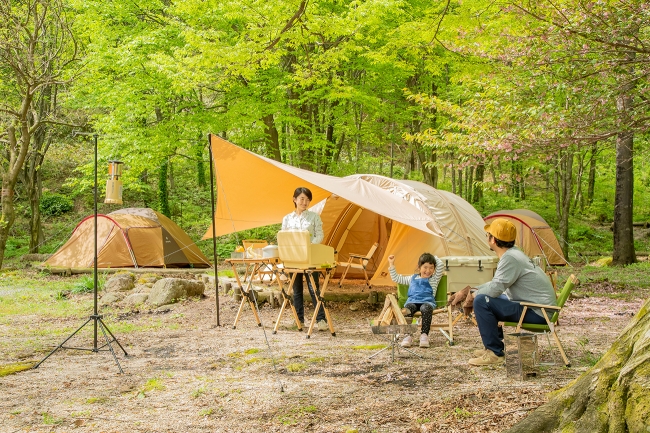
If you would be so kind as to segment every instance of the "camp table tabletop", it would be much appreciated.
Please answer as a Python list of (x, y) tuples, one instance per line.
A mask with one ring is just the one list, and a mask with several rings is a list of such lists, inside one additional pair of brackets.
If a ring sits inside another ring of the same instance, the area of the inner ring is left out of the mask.
[[(326, 304), (324, 297), (330, 278), (333, 275), (335, 268), (310, 268), (306, 269), (296, 268), (284, 268), (282, 272), (290, 275), (289, 282), (289, 287), (293, 288), (293, 284), (296, 278), (301, 274), (305, 274), (310, 280), (312, 287), (315, 287), (314, 273), (318, 279), (322, 273), (324, 277), (324, 281), (319, 290), (315, 293), (317, 300), (306, 338), (310, 338), (317, 319), (317, 314), (322, 304), (326, 317), (328, 326), (332, 336), (336, 336), (331, 316)], [(287, 305), (291, 306), (291, 310), (299, 331), (302, 331), (302, 324), (299, 320), (294, 306), (291, 300), (291, 295), (286, 292), (282, 289), (283, 302), (273, 332), (276, 333), (283, 313)]]
[(236, 265), (241, 264), (252, 267), (251, 272), (254, 276), (263, 267), (270, 267), (276, 275), (276, 280), (277, 280), (281, 290), (282, 290), (282, 285), (278, 273), (278, 265), (280, 262), (278, 258), (230, 258), (225, 260), (225, 262), (229, 263), (233, 269), (238, 285), (242, 292), (242, 299), (232, 328), (235, 329), (242, 312), (245, 304), (248, 302), (256, 319), (258, 326), (262, 326), (258, 313), (256, 302), (253, 291), (252, 284), (253, 277), (250, 277), (246, 283), (246, 287), (243, 287), (237, 272)]

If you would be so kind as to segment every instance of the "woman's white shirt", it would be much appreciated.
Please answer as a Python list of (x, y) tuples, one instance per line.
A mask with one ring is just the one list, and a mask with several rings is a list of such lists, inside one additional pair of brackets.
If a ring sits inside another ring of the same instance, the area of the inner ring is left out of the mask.
[(296, 214), (295, 211), (285, 216), (282, 223), (282, 230), (308, 230), (311, 236), (311, 244), (320, 244), (324, 237), (322, 226), (322, 221), (319, 214), (306, 210), (299, 215)]

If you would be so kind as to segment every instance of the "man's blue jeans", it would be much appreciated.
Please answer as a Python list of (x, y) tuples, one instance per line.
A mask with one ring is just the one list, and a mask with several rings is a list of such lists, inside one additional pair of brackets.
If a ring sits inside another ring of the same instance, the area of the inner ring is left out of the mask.
[[(504, 297), (493, 298), (479, 293), (475, 298), (473, 304), (474, 312), (484, 347), (492, 351), (498, 356), (504, 356), (503, 331), (498, 325), (498, 321), (507, 322), (518, 322), (524, 307), (517, 302), (510, 301)], [(545, 318), (537, 314), (529, 308), (526, 313), (524, 323), (542, 324), (546, 324)]]
[[(303, 288), (303, 278), (306, 278), (308, 283), (307, 286), (315, 309), (317, 303), (317, 299), (309, 278), (307, 274), (297, 273), (293, 286), (293, 303), (299, 319), (301, 323), (304, 323), (304, 311)], [(317, 321), (326, 320), (326, 318), (323, 306), (321, 305), (317, 315)], [(314, 271), (313, 276), (316, 288), (314, 289), (319, 290), (319, 273)]]

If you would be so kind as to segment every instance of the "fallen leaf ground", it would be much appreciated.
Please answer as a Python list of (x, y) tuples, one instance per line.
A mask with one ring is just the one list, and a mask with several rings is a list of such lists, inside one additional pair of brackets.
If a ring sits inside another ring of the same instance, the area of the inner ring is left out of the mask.
[[(257, 327), (251, 310), (246, 308), (236, 330), (231, 328), (239, 305), (229, 296), (221, 295), (220, 326), (216, 323), (215, 294), (208, 289), (202, 300), (188, 300), (165, 312), (115, 310), (104, 318), (113, 331), (130, 356), (125, 357), (115, 345), (124, 374), (120, 374), (109, 352), (59, 350), (39, 367), (0, 378), (0, 432), (355, 432), (499, 432), (512, 425), (548, 399), (548, 393), (562, 387), (582, 373), (600, 357), (639, 308), (643, 300), (612, 299), (605, 296), (625, 288), (598, 285), (591, 291), (601, 295), (570, 300), (561, 318), (560, 335), (573, 367), (566, 369), (557, 355), (558, 365), (542, 367), (539, 377), (524, 381), (507, 377), (505, 367), (469, 367), (466, 362), (474, 349), (481, 347), (477, 328), (466, 322), (455, 328), (456, 344), (449, 346), (441, 334), (432, 330), (429, 349), (413, 348), (420, 357), (401, 351), (391, 360), (390, 350), (368, 359), (387, 343), (380, 336), (372, 334), (368, 323), (380, 310), (363, 301), (329, 303), (337, 335), (315, 331), (309, 340), (291, 322), (289, 314), (284, 315), (277, 335), (271, 332), (279, 310), (264, 305), (259, 313), (264, 327)], [(0, 354), (0, 364), (41, 359), (65, 337), (51, 336), (51, 329), (74, 329), (84, 321), (84, 317), (54, 321), (26, 315), (1, 322), (0, 337), (22, 349)], [(79, 347), (92, 347), (92, 327), (88, 326), (69, 344)], [(553, 360), (545, 339), (540, 342), (546, 360)], [(358, 286), (344, 286), (343, 290), (358, 290)], [(11, 332), (29, 327), (33, 332)]]

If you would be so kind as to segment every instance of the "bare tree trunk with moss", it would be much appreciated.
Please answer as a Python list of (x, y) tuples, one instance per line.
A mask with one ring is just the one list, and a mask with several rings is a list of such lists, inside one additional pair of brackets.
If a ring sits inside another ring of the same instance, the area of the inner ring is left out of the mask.
[(554, 393), (550, 400), (512, 428), (508, 429), (505, 433), (556, 432), (590, 433), (595, 432), (622, 433), (648, 433), (648, 413), (650, 413), (650, 388), (647, 381), (650, 375), (650, 300), (648, 300), (597, 364), (564, 388)]

